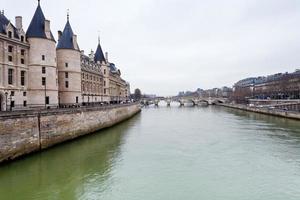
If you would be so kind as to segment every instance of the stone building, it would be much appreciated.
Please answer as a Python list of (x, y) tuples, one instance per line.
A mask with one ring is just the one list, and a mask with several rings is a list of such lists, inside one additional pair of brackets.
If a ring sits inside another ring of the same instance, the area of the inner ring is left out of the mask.
[(247, 103), (249, 99), (277, 99), (275, 100), (282, 99), (300, 99), (300, 71), (296, 70), (295, 72), (291, 73), (280, 73), (272, 75), (244, 79), (238, 82), (234, 85), (234, 89), (233, 98), (237, 103)]
[(99, 40), (95, 54), (92, 52), (87, 56), (81, 51), (77, 42), (77, 36), (72, 30), (70, 21), (68, 16), (63, 32), (58, 31), (58, 40), (57, 44), (50, 28), (50, 21), (46, 19), (43, 12), (39, 0), (38, 5), (26, 33), (23, 29), (22, 22), (22, 17), (18, 16), (15, 19), (15, 25), (5, 16), (3, 10), (0, 14), (0, 111), (21, 109), (46, 108), (56, 108), (60, 106), (79, 106), (91, 103), (114, 103), (127, 100), (130, 95), (130, 90), (129, 83), (122, 79), (120, 70), (116, 68), (114, 64), (108, 61), (108, 53), (104, 56)]
[(28, 78), (29, 70), (28, 66), (29, 60), (28, 58), (30, 45), (25, 38), (25, 33), (22, 26), (22, 17), (16, 17), (16, 27), (5, 17), (3, 10), (0, 14), (0, 111), (6, 110), (17, 105), (21, 105), (26, 106), (28, 103), (28, 96), (27, 92), (29, 83)]
[(82, 52), (81, 57), (81, 72), (82, 80), (81, 84), (82, 92), (82, 101), (85, 103), (103, 102), (104, 100), (103, 85), (103, 76), (101, 64), (95, 62), (94, 57), (94, 53), (92, 50), (88, 57)]

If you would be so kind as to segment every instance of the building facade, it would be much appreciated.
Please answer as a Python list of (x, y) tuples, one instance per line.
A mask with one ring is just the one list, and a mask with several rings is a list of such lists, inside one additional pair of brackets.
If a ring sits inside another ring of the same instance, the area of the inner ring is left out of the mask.
[(115, 103), (128, 100), (130, 93), (130, 87), (129, 83), (122, 79), (120, 70), (116, 68), (114, 64), (108, 61), (108, 53), (104, 56), (99, 39), (96, 52), (92, 52), (87, 56), (81, 51), (77, 42), (77, 35), (73, 32), (68, 15), (66, 24), (63, 32), (58, 31), (58, 40), (57, 43), (51, 31), (50, 24), (50, 20), (46, 19), (43, 12), (39, 0), (38, 5), (30, 24), (26, 32), (23, 30), (22, 17), (18, 16), (15, 19), (15, 25), (5, 16), (3, 10), (0, 14), (0, 111), (40, 108), (51, 108), (86, 105), (92, 103)]
[(291, 73), (280, 73), (272, 75), (244, 79), (238, 82), (234, 85), (234, 89), (233, 98), (237, 103), (247, 103), (249, 99), (271, 99), (275, 100), (284, 99), (300, 99), (300, 71), (296, 70), (295, 72)]

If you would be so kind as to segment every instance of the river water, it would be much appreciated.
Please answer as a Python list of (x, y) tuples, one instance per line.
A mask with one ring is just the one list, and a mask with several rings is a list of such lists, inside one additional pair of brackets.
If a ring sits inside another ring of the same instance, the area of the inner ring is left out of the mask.
[(29, 199), (38, 200), (42, 199), (61, 200), (86, 199), (117, 200), (262, 200), (300, 200), (300, 122), (291, 120), (224, 108), (218, 107), (180, 107), (173, 104), (171, 108), (165, 106), (144, 108), (142, 112), (133, 118), (116, 126), (77, 140), (60, 145), (43, 152), (34, 154), (11, 163), (0, 166), (0, 200)]

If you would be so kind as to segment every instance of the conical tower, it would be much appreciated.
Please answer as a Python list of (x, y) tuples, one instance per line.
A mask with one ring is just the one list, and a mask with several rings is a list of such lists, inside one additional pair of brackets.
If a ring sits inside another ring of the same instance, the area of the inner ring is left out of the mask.
[(28, 64), (29, 66), (29, 79), (28, 84), (29, 94), (28, 105), (36, 107), (58, 107), (58, 93), (57, 74), (56, 51), (56, 42), (54, 38), (50, 29), (50, 21), (45, 19), (45, 17), (40, 5), (40, 1), (38, 1), (38, 5), (34, 15), (32, 19), (26, 34), (27, 39), (30, 45)]
[(69, 14), (68, 12), (67, 22), (63, 31), (58, 33), (59, 34), (59, 38), (56, 52), (57, 52), (58, 79), (59, 85), (59, 102), (61, 106), (77, 105), (81, 104), (82, 100), (81, 87), (81, 61), (80, 57), (81, 55), (79, 47), (77, 43), (77, 36), (74, 34), (70, 24), (69, 18)]
[(101, 69), (103, 76), (103, 92), (102, 90), (103, 96), (103, 101), (108, 102), (112, 101), (111, 100), (110, 94), (110, 90), (109, 83), (110, 85), (109, 72), (110, 72), (109, 69), (108, 56), (106, 52), (106, 57), (105, 57), (103, 52), (102, 49), (100, 42), (100, 37), (99, 35), (97, 48), (94, 59), (96, 63), (101, 64)]

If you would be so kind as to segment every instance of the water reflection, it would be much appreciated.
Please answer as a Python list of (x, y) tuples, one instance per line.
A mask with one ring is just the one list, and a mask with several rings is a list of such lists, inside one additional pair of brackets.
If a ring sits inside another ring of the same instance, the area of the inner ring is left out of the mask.
[(121, 149), (127, 134), (130, 130), (133, 124), (140, 120), (139, 115), (130, 121), (125, 122), (111, 129), (104, 130), (97, 134), (91, 135), (56, 147), (43, 152), (32, 155), (12, 163), (0, 167), (0, 199), (49, 199), (46, 197), (51, 197), (51, 199), (79, 199), (84, 198), (84, 195), (91, 194), (99, 194), (109, 186), (111, 175), (111, 171), (115, 165), (117, 165), (121, 158)]
[(103, 131), (99, 134), (89, 136), (13, 163), (0, 168), (0, 199), (93, 199), (116, 200), (124, 199), (128, 200), (201, 199), (217, 200), (248, 199), (296, 200), (300, 199), (300, 125), (297, 121), (218, 107), (180, 107), (174, 104), (169, 108), (163, 105), (157, 108), (151, 106), (144, 108), (142, 114), (118, 126)]

